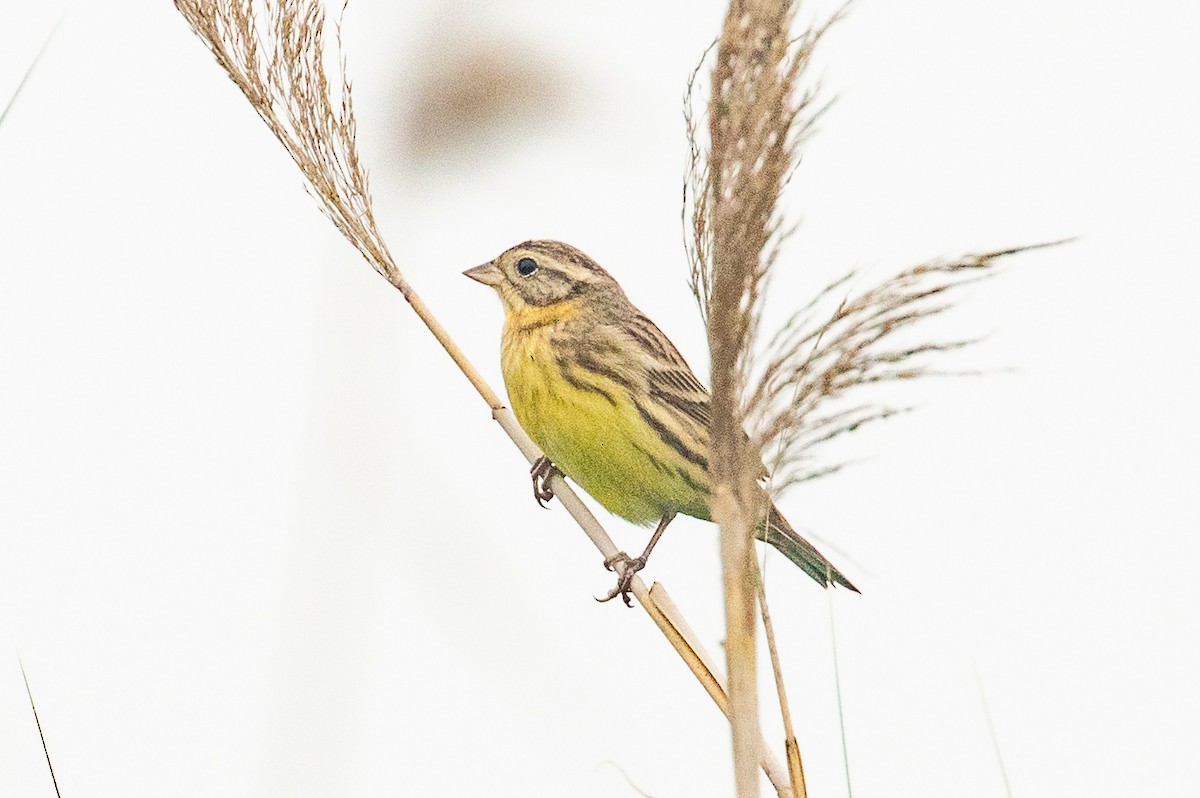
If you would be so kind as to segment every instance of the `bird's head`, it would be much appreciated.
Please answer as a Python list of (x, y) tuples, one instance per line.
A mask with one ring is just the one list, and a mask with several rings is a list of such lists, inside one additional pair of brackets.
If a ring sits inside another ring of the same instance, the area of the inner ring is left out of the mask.
[(572, 302), (590, 302), (607, 297), (625, 297), (617, 283), (606, 271), (578, 249), (558, 241), (542, 240), (525, 242), (507, 250), (492, 261), (465, 271), (465, 275), (496, 290), (503, 302), (507, 313), (520, 315)]

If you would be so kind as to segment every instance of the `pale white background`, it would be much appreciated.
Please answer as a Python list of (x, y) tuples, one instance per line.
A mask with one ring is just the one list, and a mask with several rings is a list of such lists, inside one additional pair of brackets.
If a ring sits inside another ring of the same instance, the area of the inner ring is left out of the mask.
[[(167, 2), (75, 3), (0, 132), (0, 796), (52, 795), (16, 660), (23, 657), (66, 796), (635, 795), (622, 773), (652, 796), (728, 795), (731, 787), (726, 725), (640, 611), (591, 601), (611, 580), (565, 512), (533, 505), (523, 462), (407, 306), (318, 215), (293, 166)], [(864, 283), (927, 257), (1077, 235), (1074, 245), (1017, 259), (929, 334), (989, 336), (958, 363), (998, 369), (986, 378), (929, 382), (887, 395), (921, 408), (830, 453), (861, 461), (843, 474), (788, 494), (784, 512), (837, 549), (864, 594), (831, 596), (853, 788), (857, 796), (1004, 796), (982, 700), (988, 702), (1015, 796), (1195, 795), (1199, 705), (1196, 336), (1200, 14), (1186, 3), (860, 2), (825, 45), (819, 67), (833, 105), (788, 198), (803, 226), (773, 290), (781, 313), (847, 267), (865, 268)], [(499, 303), (459, 273), (527, 237), (562, 237), (598, 258), (704, 373), (704, 335), (685, 282), (678, 203), (685, 151), (680, 103), (687, 74), (720, 25), (721, 2), (405, 3), (354, 0), (345, 24), (365, 158), (371, 167), (379, 219), (401, 267), (497, 388)], [(844, 796), (827, 595), (773, 556), (768, 575), (812, 793)], [(715, 527), (678, 520), (651, 565), (715, 652), (721, 636)], [(0, 99), (8, 98), (65, 4), (5, 1), (0, 9)], [(481, 115), (436, 109), (454, 71), (501, 71), (517, 86)], [(620, 544), (639, 548), (646, 534), (602, 513)]]

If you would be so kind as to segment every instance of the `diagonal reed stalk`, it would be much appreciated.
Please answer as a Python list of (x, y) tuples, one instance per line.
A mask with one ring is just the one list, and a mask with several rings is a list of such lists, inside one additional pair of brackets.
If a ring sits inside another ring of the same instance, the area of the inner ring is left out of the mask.
[(4, 123), (21, 93), (26, 86), (47, 50), (67, 14), (64, 10), (61, 15), (43, 41), (41, 46), (30, 63), (27, 69), (2, 110), (0, 110), (0, 127)]
[[(542, 455), (512, 414), (469, 361), (402, 274), (379, 233), (373, 215), (366, 171), (357, 154), (351, 88), (337, 38), (337, 83), (328, 80), (324, 10), (320, 0), (175, 0), (176, 7), (271, 131), (283, 145), (305, 177), (307, 187), (327, 217), (360, 252), (370, 265), (399, 291), (490, 408), (493, 417), (530, 463)], [(648, 590), (643, 581), (635, 576), (631, 592), (721, 710), (733, 718), (724, 686), (709, 657), (660, 584)], [(556, 496), (606, 559), (619, 551), (602, 527), (560, 476), (551, 483)], [(751, 768), (760, 765), (781, 796), (791, 796), (787, 777), (759, 735)]]
[(49, 752), (44, 732), (32, 693), (23, 663), (18, 656), (18, 662), (31, 707), (32, 712), (41, 743), (56, 797), (61, 798), (61, 794)]
[(781, 711), (785, 743), (785, 753), (786, 763), (795, 798), (807, 798), (807, 791), (800, 751), (793, 727), (791, 714), (771, 617), (769, 610), (762, 571), (756, 561), (754, 575), (756, 591), (776, 689), (777, 698)]

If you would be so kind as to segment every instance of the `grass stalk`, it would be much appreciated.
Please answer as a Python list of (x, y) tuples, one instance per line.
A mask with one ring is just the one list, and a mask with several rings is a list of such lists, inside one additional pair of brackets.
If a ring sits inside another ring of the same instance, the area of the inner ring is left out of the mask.
[(763, 624), (784, 731), (786, 761), (794, 798), (807, 798), (806, 784), (798, 742), (795, 736), (777, 644), (769, 609), (762, 572), (756, 565), (755, 575), (761, 619)]
[(35, 722), (54, 789), (55, 795), (61, 798), (61, 794), (49, 752), (44, 732), (24, 667), (22, 662), (18, 657), (18, 662)]

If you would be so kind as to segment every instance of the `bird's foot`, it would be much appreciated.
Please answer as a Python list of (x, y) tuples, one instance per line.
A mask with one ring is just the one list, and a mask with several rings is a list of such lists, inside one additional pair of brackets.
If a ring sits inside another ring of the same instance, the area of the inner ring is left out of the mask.
[(535, 499), (541, 507), (545, 508), (544, 502), (554, 498), (554, 493), (550, 485), (550, 480), (557, 475), (561, 475), (561, 471), (545, 456), (541, 456), (534, 462), (530, 472), (532, 480)]
[(621, 564), (617, 584), (602, 598), (595, 598), (600, 602), (606, 602), (618, 596), (621, 597), (626, 606), (633, 607), (629, 594), (634, 576), (646, 566), (647, 559), (645, 555), (633, 558), (622, 551), (604, 560), (604, 567), (610, 571), (617, 570), (616, 566)]

